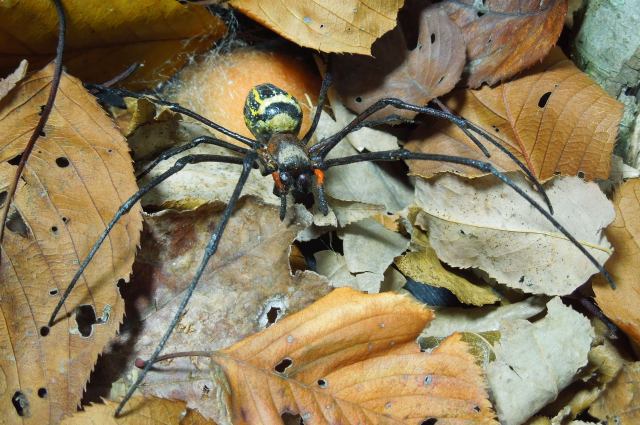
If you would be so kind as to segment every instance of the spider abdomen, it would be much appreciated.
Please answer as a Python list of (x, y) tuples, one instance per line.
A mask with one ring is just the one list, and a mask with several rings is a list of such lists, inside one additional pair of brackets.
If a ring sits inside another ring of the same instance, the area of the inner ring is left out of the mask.
[(282, 133), (297, 135), (300, 129), (302, 121), (302, 110), (297, 100), (287, 92), (269, 83), (265, 83), (254, 87), (249, 93), (245, 102), (244, 111), (244, 117), (246, 126), (259, 141), (266, 142), (275, 134)]

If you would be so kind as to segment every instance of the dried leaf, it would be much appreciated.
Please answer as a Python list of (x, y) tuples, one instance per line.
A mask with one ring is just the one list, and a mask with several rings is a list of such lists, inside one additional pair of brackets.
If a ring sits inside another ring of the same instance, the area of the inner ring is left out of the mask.
[[(554, 50), (543, 63), (520, 78), (493, 88), (457, 91), (446, 99), (445, 103), (458, 114), (483, 128), (521, 160), (541, 181), (546, 181), (558, 173), (565, 175), (583, 175), (587, 179), (605, 179), (609, 177), (611, 154), (622, 112), (622, 105), (608, 95), (594, 82), (581, 72), (559, 50)], [(433, 122), (418, 128), (405, 148), (415, 151), (464, 156), (481, 160), (487, 160), (472, 142), (455, 126), (442, 122), (434, 129)], [(409, 161), (411, 173), (426, 177), (447, 171), (467, 176), (477, 176), (485, 173), (462, 166), (423, 161)], [(498, 168), (509, 171), (519, 169), (510, 159), (493, 147), (486, 144), (492, 155), (491, 160)]]
[(14, 88), (17, 83), (25, 77), (27, 71), (28, 63), (26, 60), (22, 60), (17, 68), (10, 74), (5, 78), (0, 79), (0, 99), (1, 99)]
[[(409, 49), (403, 31), (400, 27), (385, 35), (373, 45), (372, 57), (342, 55), (334, 58), (335, 78), (336, 88), (347, 106), (357, 112), (362, 112), (378, 100), (385, 97), (396, 97), (413, 104), (424, 105), (434, 98), (448, 93), (456, 84), (461, 74), (465, 59), (463, 36), (458, 28), (447, 16), (445, 12), (434, 7), (430, 7), (417, 12), (419, 32), (416, 48)], [(409, 118), (414, 117), (416, 112), (394, 110), (388, 108), (372, 116), (381, 118), (392, 113)]]
[(626, 363), (618, 375), (607, 387), (600, 397), (589, 409), (589, 414), (611, 423), (626, 425), (636, 424), (640, 419), (640, 362)]
[[(186, 63), (193, 54), (206, 50), (227, 31), (225, 24), (202, 6), (181, 4), (172, 0), (141, 0), (134, 2), (119, 0), (105, 2), (98, 0), (65, 0), (64, 7), (67, 18), (67, 34), (64, 63), (66, 69), (84, 81), (97, 82), (107, 81), (120, 74), (135, 62), (145, 65), (127, 80), (127, 84), (134, 89), (146, 88), (165, 81)], [(58, 32), (58, 22), (53, 3), (36, 0), (5, 2), (0, 3), (0, 49), (3, 53), (0, 57), (0, 75), (14, 68), (25, 57), (36, 69), (47, 63), (55, 54)]]
[(105, 399), (104, 404), (95, 404), (85, 407), (83, 411), (75, 413), (73, 416), (62, 421), (61, 425), (167, 425), (171, 424), (182, 425), (216, 425), (213, 421), (206, 419), (196, 411), (188, 409), (183, 401), (164, 399), (152, 397), (148, 398), (134, 397), (128, 402), (126, 414), (118, 418), (113, 417), (117, 403)]
[(418, 423), (425, 421), (443, 423), (496, 424), (482, 379), (482, 373), (458, 335), (454, 335), (431, 353), (421, 353), (414, 339), (421, 329), (432, 317), (432, 312), (408, 297), (391, 293), (366, 295), (341, 287), (301, 312), (286, 318), (274, 326), (213, 355), (212, 359), (223, 368), (231, 386), (233, 423), (281, 423), (280, 417), (283, 413), (298, 414), (308, 424), (349, 423)]
[(376, 293), (380, 292), (381, 284), (383, 277), (382, 273), (365, 272), (354, 274), (350, 272), (344, 256), (329, 250), (324, 250), (313, 254), (316, 261), (316, 272), (328, 278), (332, 287), (350, 287), (365, 292), (372, 293)]
[[(137, 190), (127, 143), (91, 95), (86, 92), (80, 81), (64, 74), (52, 113), (22, 175), (10, 213), (3, 245), (0, 269), (0, 307), (4, 318), (0, 333), (0, 406), (5, 423), (24, 423), (11, 401), (13, 397), (21, 397), (28, 405), (23, 411), (35, 423), (56, 423), (63, 415), (75, 412), (88, 377), (100, 352), (119, 327), (124, 314), (124, 306), (116, 284), (121, 279), (128, 279), (141, 231), (140, 207), (135, 206), (114, 229), (72, 293), (46, 337), (41, 336), (41, 331), (78, 266), (121, 203)], [(25, 79), (0, 101), (0, 134), (3, 138), (0, 153), (0, 193), (4, 194), (15, 175), (17, 162), (37, 122), (41, 107), (46, 102), (54, 68), (50, 66)]]
[(613, 200), (616, 212), (615, 222), (606, 230), (606, 234), (616, 250), (607, 264), (607, 269), (611, 274), (618, 285), (617, 289), (612, 291), (601, 277), (596, 277), (593, 284), (593, 289), (596, 295), (596, 301), (605, 314), (636, 342), (640, 343), (640, 286), (638, 282), (638, 276), (640, 268), (640, 179), (634, 179), (622, 184), (614, 194)]
[(360, 0), (326, 1), (319, 3), (310, 1), (290, 2), (277, 2), (265, 0), (231, 0), (230, 5), (287, 39), (305, 47), (324, 52), (336, 52), (370, 54), (372, 42), (396, 26), (396, 17), (398, 10), (402, 7), (404, 0), (384, 0), (364, 1)]
[(467, 63), (465, 69), (468, 87), (479, 88), (484, 82), (493, 85), (510, 77), (541, 60), (555, 44), (561, 32), (567, 8), (567, 0), (536, 0), (514, 1), (488, 0), (479, 2), (471, 0), (454, 1), (448, 0), (439, 5), (460, 28), (466, 45)]
[[(514, 191), (491, 176), (467, 181), (453, 175), (444, 175), (432, 181), (418, 180), (416, 187), (416, 203), (424, 210), (417, 215), (416, 224), (428, 231), (431, 244), (441, 260), (452, 266), (463, 268), (476, 267), (485, 271), (498, 282), (525, 292), (558, 295), (568, 294), (584, 283), (597, 270), (584, 255), (537, 211)], [(553, 181), (546, 189), (555, 211), (554, 217), (602, 264), (611, 253), (611, 247), (601, 231), (613, 220), (613, 210), (610, 203), (595, 183), (586, 183), (577, 178), (563, 177)], [(524, 179), (515, 174), (511, 176), (519, 186), (540, 203), (540, 195), (530, 189)]]
[(587, 363), (587, 357), (594, 334), (588, 319), (568, 307), (564, 306), (559, 298), (554, 298), (547, 304), (548, 312), (546, 317), (534, 323), (521, 319), (503, 322), (499, 330), (501, 335), (500, 341), (494, 347), (497, 359), (488, 366), (487, 374), (501, 425), (515, 425), (520, 424), (548, 403), (556, 398), (561, 390), (571, 383), (577, 370)]

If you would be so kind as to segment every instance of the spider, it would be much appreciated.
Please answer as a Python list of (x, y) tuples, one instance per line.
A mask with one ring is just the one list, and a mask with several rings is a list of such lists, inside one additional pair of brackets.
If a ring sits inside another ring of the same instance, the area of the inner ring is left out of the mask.
[[(537, 210), (590, 260), (613, 286), (613, 280), (598, 261), (553, 217), (551, 205), (541, 185), (526, 166), (481, 128), (445, 110), (410, 104), (395, 98), (384, 98), (377, 101), (335, 134), (310, 145), (310, 141), (317, 127), (331, 81), (331, 74), (327, 73), (322, 83), (317, 106), (310, 128), (302, 138), (298, 136), (302, 121), (302, 110), (297, 100), (284, 90), (268, 83), (258, 85), (249, 91), (244, 108), (245, 123), (256, 139), (251, 139), (229, 130), (178, 104), (144, 94), (87, 83), (87, 88), (97, 95), (140, 98), (144, 97), (171, 110), (190, 117), (246, 145), (241, 147), (210, 136), (199, 136), (187, 144), (165, 150), (137, 176), (143, 177), (160, 162), (201, 144), (209, 144), (229, 149), (241, 156), (199, 154), (187, 155), (180, 158), (166, 171), (154, 177), (127, 200), (118, 210), (81, 264), (50, 317), (48, 326), (54, 326), (56, 316), (86, 268), (115, 224), (150, 190), (188, 165), (204, 162), (235, 163), (243, 168), (226, 207), (204, 250), (203, 256), (172, 320), (153, 353), (117, 408), (115, 414), (119, 415), (158, 357), (181, 317), (207, 264), (216, 251), (228, 221), (233, 212), (250, 172), (257, 167), (263, 176), (271, 176), (274, 182), (274, 192), (280, 199), (280, 220), (284, 219), (287, 208), (287, 197), (289, 193), (297, 196), (310, 193), (315, 189), (320, 211), (326, 215), (329, 209), (324, 190), (325, 172), (328, 168), (367, 161), (425, 160), (461, 164), (492, 174), (514, 190)], [(364, 127), (371, 127), (399, 120), (396, 114), (380, 120), (366, 120), (370, 115), (386, 107), (407, 110), (450, 121), (463, 130), (488, 157), (488, 151), (475, 135), (480, 135), (510, 157), (526, 174), (542, 195), (549, 211), (530, 196), (489, 162), (454, 156), (413, 152), (402, 149), (364, 153), (326, 160), (327, 154), (348, 134)]]

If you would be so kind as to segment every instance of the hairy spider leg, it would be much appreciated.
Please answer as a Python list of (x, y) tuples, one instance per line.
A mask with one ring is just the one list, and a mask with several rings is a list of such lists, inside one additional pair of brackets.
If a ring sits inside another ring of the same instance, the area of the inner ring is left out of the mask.
[(325, 176), (324, 171), (318, 168), (313, 169), (315, 177), (316, 187), (318, 195), (319, 210), (323, 215), (327, 215), (329, 211), (328, 202), (325, 195), (324, 184)]
[(162, 152), (139, 173), (136, 177), (139, 180), (147, 174), (161, 162), (178, 154), (202, 144), (208, 144), (226, 148), (241, 154), (246, 155), (250, 151), (246, 149), (232, 144), (219, 139), (208, 136), (200, 136), (193, 139), (188, 143), (168, 149)]
[(548, 212), (537, 202), (512, 181), (508, 176), (498, 170), (490, 163), (467, 158), (454, 156), (412, 152), (402, 149), (395, 150), (366, 153), (328, 160), (323, 164), (327, 168), (359, 162), (409, 160), (423, 160), (454, 163), (469, 166), (492, 174), (509, 186), (537, 210), (557, 229), (579, 249), (599, 271), (605, 278), (614, 290), (616, 285), (612, 277), (596, 259), (581, 245), (577, 239)]
[(62, 70), (62, 64), (66, 32), (66, 17), (61, 0), (52, 0), (54, 4), (58, 18), (58, 38), (56, 51), (56, 55), (54, 61), (54, 69), (48, 98), (46, 103), (40, 113), (40, 117), (33, 132), (22, 153), (13, 179), (7, 192), (6, 202), (0, 213), (0, 248), (4, 237), (5, 225), (10, 207), (16, 191), (18, 183), (25, 167), (28, 159), (38, 139), (43, 133), (44, 127), (53, 108), (59, 85), (61, 80)]
[(320, 116), (326, 102), (328, 90), (332, 82), (332, 78), (331, 73), (327, 72), (324, 77), (322, 83), (314, 116), (311, 126), (307, 132), (301, 140), (301, 143), (304, 147), (308, 144), (316, 129), (319, 122)]
[(84, 84), (87, 89), (95, 93), (106, 93), (115, 95), (121, 97), (129, 97), (141, 99), (144, 98), (156, 104), (165, 106), (172, 111), (189, 117), (211, 128), (236, 140), (252, 148), (257, 148), (259, 144), (255, 141), (230, 130), (176, 103), (167, 101), (144, 93), (138, 93), (124, 89), (118, 88), (108, 87), (98, 84)]
[(384, 98), (379, 100), (353, 119), (350, 123), (337, 133), (317, 143), (309, 149), (310, 153), (313, 158), (318, 157), (323, 158), (348, 134), (358, 128), (358, 124), (374, 113), (388, 106), (403, 110), (408, 110), (447, 120), (453, 123), (459, 128), (489, 157), (488, 152), (486, 149), (469, 130), (477, 131), (493, 145), (499, 149), (509, 157), (527, 176), (541, 194), (551, 213), (553, 213), (553, 209), (545, 190), (542, 185), (534, 175), (531, 170), (508, 150), (490, 135), (465, 119), (454, 115), (446, 111), (438, 110), (433, 108), (414, 105), (395, 98)]
[(123, 408), (144, 379), (149, 370), (157, 359), (176, 326), (180, 320), (182, 314), (196, 287), (202, 274), (210, 259), (216, 252), (225, 228), (236, 205), (242, 190), (252, 169), (257, 155), (251, 151), (242, 161), (243, 168), (232, 195), (227, 205), (224, 210), (221, 220), (217, 225), (206, 247), (203, 257), (169, 326), (156, 348), (135, 381), (128, 390), (116, 409), (115, 416), (118, 417)]
[(49, 327), (53, 326), (57, 315), (87, 267), (110, 232), (121, 217), (125, 214), (147, 193), (153, 188), (179, 171), (183, 169), (186, 165), (204, 162), (217, 162), (237, 164), (243, 164), (243, 158), (214, 155), (188, 155), (177, 160), (173, 166), (163, 173), (155, 177), (146, 185), (141, 188), (126, 201), (122, 205), (115, 214), (113, 218), (108, 224), (83, 261), (62, 296), (52, 313), (48, 323)]

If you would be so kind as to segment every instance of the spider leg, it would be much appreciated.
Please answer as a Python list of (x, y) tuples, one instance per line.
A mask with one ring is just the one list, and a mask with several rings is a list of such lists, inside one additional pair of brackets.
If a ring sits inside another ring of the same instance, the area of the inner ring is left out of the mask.
[(126, 201), (122, 205), (115, 214), (113, 218), (108, 224), (83, 261), (62, 296), (52, 313), (48, 323), (49, 327), (53, 326), (57, 315), (68, 297), (74, 288), (90, 262), (97, 252), (101, 245), (120, 218), (130, 210), (144, 195), (163, 181), (175, 174), (189, 164), (193, 164), (203, 162), (217, 162), (239, 164), (244, 164), (243, 158), (215, 155), (188, 155), (177, 160), (173, 166), (163, 173), (155, 177), (146, 185), (141, 188)]
[(489, 153), (479, 140), (469, 131), (470, 129), (480, 134), (509, 157), (527, 176), (536, 188), (541, 194), (550, 211), (553, 215), (553, 208), (545, 191), (542, 185), (534, 175), (530, 169), (488, 133), (465, 119), (445, 111), (425, 106), (414, 105), (395, 98), (384, 98), (379, 100), (353, 119), (350, 123), (337, 133), (321, 141), (309, 149), (311, 154), (323, 158), (349, 133), (356, 130), (359, 124), (369, 116), (387, 106), (391, 106), (401, 110), (408, 110), (443, 119), (450, 121), (464, 132), (483, 152), (489, 158)]
[(611, 287), (615, 289), (616, 285), (612, 277), (596, 259), (576, 240), (574, 236), (537, 202), (512, 181), (508, 176), (498, 170), (490, 163), (467, 158), (454, 156), (411, 152), (403, 149), (397, 150), (366, 153), (339, 158), (326, 160), (323, 165), (325, 169), (336, 166), (366, 161), (422, 160), (445, 162), (464, 165), (478, 169), (492, 174), (509, 186), (537, 210), (557, 229), (581, 251), (606, 279)]
[(332, 77), (328, 71), (323, 78), (321, 89), (318, 98), (318, 102), (312, 123), (309, 129), (302, 139), (301, 138), (301, 143), (303, 146), (307, 145), (312, 136), (316, 129), (327, 97), (327, 93), (330, 86), (332, 82)]
[(117, 418), (128, 401), (144, 379), (150, 368), (152, 367), (170, 336), (178, 323), (185, 308), (194, 291), (201, 276), (210, 259), (216, 252), (222, 235), (232, 213), (236, 205), (244, 185), (246, 182), (256, 157), (255, 153), (248, 153), (242, 162), (243, 166), (242, 172), (237, 182), (233, 193), (224, 211), (221, 219), (211, 237), (206, 247), (203, 257), (169, 326), (150, 358), (147, 361), (144, 368), (134, 383), (129, 389), (115, 411), (115, 415)]
[(325, 193), (324, 188), (324, 180), (325, 178), (324, 171), (318, 168), (314, 169), (315, 181), (318, 194), (319, 209), (322, 214), (326, 216), (329, 212), (328, 203)]
[(147, 174), (156, 166), (161, 162), (180, 153), (193, 148), (201, 144), (208, 144), (223, 147), (236, 152), (246, 155), (249, 151), (249, 150), (215, 138), (207, 136), (199, 136), (190, 141), (189, 143), (168, 149), (164, 151), (143, 169), (136, 177), (138, 180)]
[(236, 140), (252, 148), (256, 148), (258, 142), (230, 130), (176, 103), (170, 102), (148, 94), (134, 92), (120, 88), (107, 87), (99, 84), (85, 84), (85, 87), (94, 94), (108, 94), (120, 97), (130, 97), (140, 99), (144, 98), (158, 105), (166, 106), (170, 110), (189, 117), (211, 128)]

